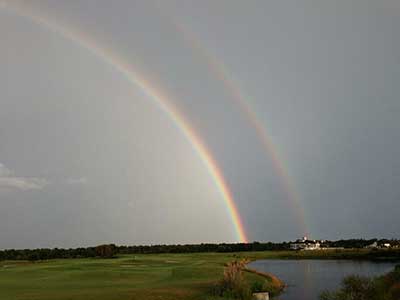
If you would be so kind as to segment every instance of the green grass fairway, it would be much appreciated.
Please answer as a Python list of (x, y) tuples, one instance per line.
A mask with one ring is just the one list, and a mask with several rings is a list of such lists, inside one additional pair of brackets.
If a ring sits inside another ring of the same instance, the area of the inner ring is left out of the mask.
[[(226, 254), (171, 254), (149, 255), (131, 255), (121, 256), (115, 259), (65, 259), (36, 262), (6, 261), (0, 262), (0, 300), (32, 300), (37, 299), (50, 300), (65, 300), (69, 299), (80, 300), (94, 300), (157, 299), (173, 300), (184, 299), (209, 299), (208, 295), (210, 287), (222, 277), (224, 263), (234, 260), (238, 256), (232, 253)], [(254, 276), (252, 273), (245, 276)]]

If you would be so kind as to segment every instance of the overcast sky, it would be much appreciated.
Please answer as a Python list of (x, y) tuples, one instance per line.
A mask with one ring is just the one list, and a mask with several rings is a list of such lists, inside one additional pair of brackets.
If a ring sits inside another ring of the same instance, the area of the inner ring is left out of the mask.
[[(51, 247), (75, 247), (111, 242), (121, 244), (215, 242), (236, 241), (236, 235), (221, 195), (201, 159), (171, 118), (138, 86), (131, 82), (113, 66), (64, 32), (78, 33), (119, 59), (158, 89), (162, 90), (181, 111), (217, 161), (232, 192), (250, 240), (271, 241), (293, 240), (304, 233), (299, 216), (303, 210), (306, 230), (313, 238), (333, 239), (356, 237), (375, 237), (400, 238), (400, 49), (400, 3), (394, 0), (282, 1), (130, 1), (82, 0), (78, 1), (0, 1), (0, 248)], [(288, 198), (283, 178), (274, 166), (273, 155), (264, 149), (251, 120), (234, 101), (232, 92), (216, 72), (215, 64), (224, 68), (226, 78), (244, 97), (247, 104), (269, 135), (298, 199), (297, 204)]]

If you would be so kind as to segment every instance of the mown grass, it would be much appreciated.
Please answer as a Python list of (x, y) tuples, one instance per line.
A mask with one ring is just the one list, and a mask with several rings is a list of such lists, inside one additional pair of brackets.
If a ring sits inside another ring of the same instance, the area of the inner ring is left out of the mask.
[[(362, 251), (338, 251), (298, 252), (279, 252), (268, 251), (264, 252), (222, 253), (128, 255), (120, 256), (114, 259), (65, 259), (35, 262), (13, 261), (0, 261), (0, 300), (7, 300), (102, 300), (150, 300), (211, 299), (210, 290), (223, 276), (224, 265), (228, 262), (239, 259), (303, 258), (350, 258), (350, 256), (357, 258), (367, 257), (368, 252)], [(246, 272), (245, 276), (248, 281), (260, 280), (257, 276)]]
[(26, 262), (5, 261), (0, 263), (0, 299), (11, 300), (45, 300), (56, 299), (65, 300), (70, 299), (79, 300), (83, 299), (110, 300), (139, 299), (143, 300), (150, 299), (190, 299), (208, 299), (210, 289), (222, 277), (224, 264), (235, 259), (236, 255), (230, 254), (171, 254), (149, 255), (127, 255), (112, 259), (66, 259), (35, 262), (30, 263)]

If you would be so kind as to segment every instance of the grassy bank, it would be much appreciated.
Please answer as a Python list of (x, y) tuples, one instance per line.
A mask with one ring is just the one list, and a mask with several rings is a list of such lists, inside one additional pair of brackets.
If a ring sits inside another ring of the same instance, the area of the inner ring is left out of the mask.
[(371, 260), (394, 261), (400, 261), (400, 249), (380, 249), (376, 250), (372, 249), (337, 249), (333, 250), (326, 250), (304, 251), (274, 251), (252, 252), (245, 253), (246, 257), (252, 260), (265, 259), (341, 259), (364, 260)]
[(283, 292), (283, 291), (286, 286), (286, 285), (283, 281), (273, 274), (271, 273), (263, 272), (259, 271), (249, 268), (245, 268), (244, 271), (253, 274), (257, 276), (253, 281), (253, 286), (254, 288), (254, 283), (259, 284), (259, 279), (260, 277), (265, 279), (264, 284), (259, 286), (259, 290), (255, 290), (254, 292), (263, 292), (267, 291), (273, 296), (278, 295)]

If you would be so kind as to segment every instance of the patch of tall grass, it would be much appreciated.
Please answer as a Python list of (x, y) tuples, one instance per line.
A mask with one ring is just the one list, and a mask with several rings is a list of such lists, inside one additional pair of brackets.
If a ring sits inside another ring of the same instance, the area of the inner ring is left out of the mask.
[[(274, 289), (273, 284), (268, 280), (252, 272), (249, 272), (246, 268), (247, 260), (237, 260), (226, 264), (224, 271), (223, 277), (216, 285), (213, 290), (213, 295), (225, 299), (229, 299), (248, 300), (252, 299), (253, 293), (258, 292), (263, 292), (267, 291), (269, 292)], [(247, 271), (245, 274), (244, 271)]]

